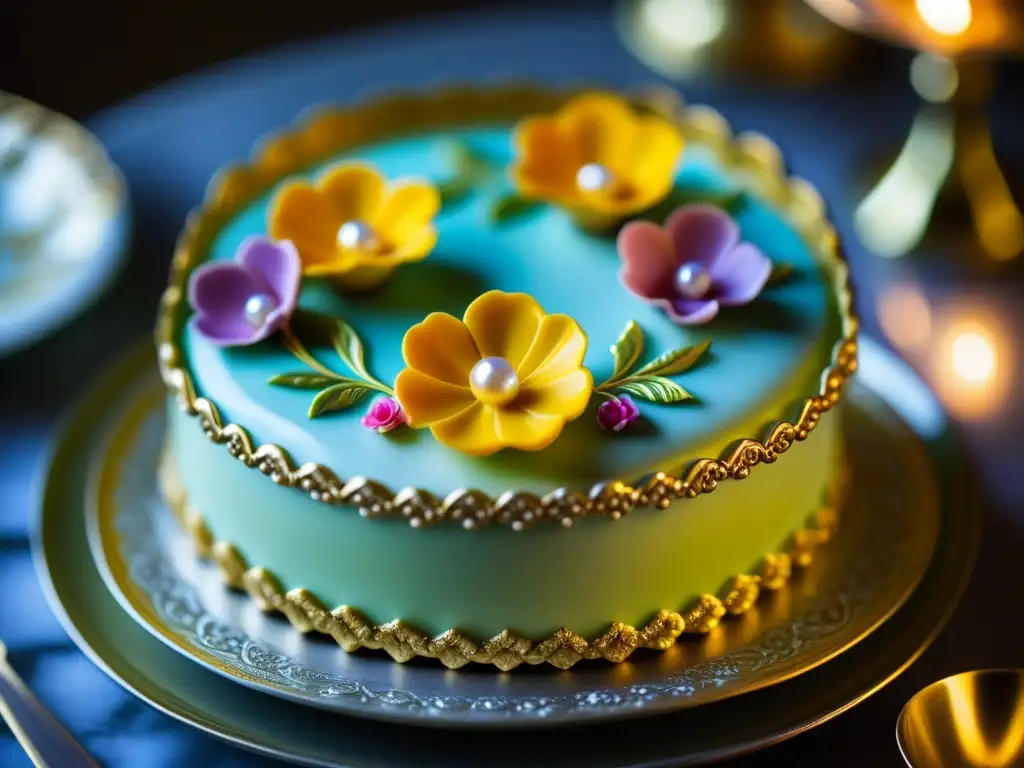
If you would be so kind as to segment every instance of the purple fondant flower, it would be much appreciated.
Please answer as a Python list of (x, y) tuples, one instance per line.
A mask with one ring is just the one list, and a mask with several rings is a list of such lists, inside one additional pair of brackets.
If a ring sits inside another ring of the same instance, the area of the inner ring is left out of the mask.
[(363, 426), (381, 433), (388, 432), (407, 422), (406, 417), (397, 399), (390, 397), (381, 397), (374, 400), (361, 422)]
[(261, 236), (251, 236), (240, 245), (234, 261), (208, 262), (191, 274), (188, 290), (189, 301), (195, 312), (192, 321), (196, 329), (215, 344), (226, 347), (251, 345), (269, 337), (288, 321), (296, 307), (301, 277), (301, 263), (297, 250), (290, 241), (277, 242)]
[(685, 325), (704, 323), (715, 317), (720, 308), (745, 304), (757, 297), (769, 279), (772, 269), (772, 261), (753, 244), (740, 241), (740, 230), (734, 219), (721, 209), (706, 203), (681, 206), (668, 218), (663, 228), (651, 222), (635, 221), (625, 225), (618, 237), (618, 249), (623, 264), (619, 279), (626, 288), (646, 301), (663, 308), (675, 323)]
[(597, 413), (597, 421), (602, 428), (618, 432), (637, 419), (640, 413), (630, 396), (624, 394), (618, 397), (604, 401), (599, 407)]

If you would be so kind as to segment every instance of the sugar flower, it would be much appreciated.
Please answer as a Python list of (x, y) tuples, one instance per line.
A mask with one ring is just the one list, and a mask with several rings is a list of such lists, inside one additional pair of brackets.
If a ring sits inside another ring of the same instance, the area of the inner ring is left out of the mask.
[(395, 393), (413, 428), (429, 427), (437, 441), (466, 454), (485, 456), (506, 448), (537, 452), (553, 443), (566, 423), (581, 416), (594, 389), (591, 373), (582, 366), (588, 339), (576, 321), (564, 315), (549, 315), (527, 294), (489, 291), (470, 303), (462, 321), (446, 313), (433, 313), (408, 330), (403, 340), (403, 354), (407, 368), (400, 372), (395, 382)]
[(512, 180), (521, 194), (528, 198), (548, 201), (568, 209), (585, 224), (599, 226), (614, 223), (660, 202), (671, 190), (684, 143), (680, 129), (661, 117), (638, 114), (622, 97), (591, 92), (574, 98), (553, 115), (528, 117), (518, 125), (515, 132), (516, 159), (511, 171)]
[(599, 407), (597, 413), (598, 424), (605, 429), (617, 432), (622, 430), (638, 418), (640, 414), (639, 410), (629, 395), (623, 394), (603, 402)]
[(375, 399), (361, 420), (363, 426), (381, 433), (386, 433), (406, 423), (406, 417), (398, 401), (394, 397), (387, 396)]
[(301, 276), (299, 255), (291, 242), (275, 242), (265, 237), (251, 236), (241, 244), (233, 261), (215, 261), (204, 264), (192, 273), (188, 287), (188, 299), (195, 313), (191, 321), (195, 329), (215, 344), (226, 347), (251, 345), (269, 337), (287, 322), (296, 308)]
[(664, 227), (646, 221), (635, 221), (626, 225), (618, 234), (618, 248), (622, 264), (620, 280), (626, 288), (646, 301), (661, 307), (679, 325), (705, 324), (716, 316), (720, 308), (742, 305), (755, 299), (767, 283), (772, 271), (772, 262), (761, 250), (752, 244), (740, 241), (739, 225), (724, 210), (708, 204), (693, 204), (680, 207), (669, 217)]
[(314, 185), (301, 180), (289, 183), (278, 192), (271, 204), (268, 227), (272, 237), (294, 241), (301, 258), (303, 274), (331, 277), (343, 288), (357, 290), (374, 288), (385, 282), (400, 265), (425, 259), (438, 241), (433, 221), (440, 207), (440, 194), (435, 186), (426, 181), (404, 180), (389, 183), (374, 167), (362, 162), (344, 162), (334, 167)]

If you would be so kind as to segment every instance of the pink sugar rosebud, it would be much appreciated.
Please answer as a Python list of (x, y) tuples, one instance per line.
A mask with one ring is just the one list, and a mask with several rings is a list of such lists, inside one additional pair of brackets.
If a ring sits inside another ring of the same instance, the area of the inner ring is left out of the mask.
[(398, 401), (392, 397), (386, 396), (375, 399), (362, 419), (361, 422), (364, 427), (375, 430), (379, 433), (386, 433), (406, 423), (406, 417)]
[(597, 419), (600, 426), (605, 429), (617, 432), (622, 430), (639, 417), (640, 412), (629, 395), (623, 395), (617, 398), (607, 400), (598, 407)]

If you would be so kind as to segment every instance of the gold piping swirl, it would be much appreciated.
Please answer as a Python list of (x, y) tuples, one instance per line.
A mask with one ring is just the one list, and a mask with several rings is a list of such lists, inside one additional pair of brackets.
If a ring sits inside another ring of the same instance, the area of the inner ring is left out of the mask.
[(189, 216), (173, 257), (169, 285), (162, 296), (155, 335), (162, 378), (184, 412), (198, 419), (205, 433), (248, 467), (256, 468), (280, 485), (298, 488), (315, 501), (356, 507), (362, 516), (372, 518), (404, 518), (415, 528), (451, 521), (473, 530), (490, 524), (506, 524), (518, 532), (541, 522), (557, 522), (566, 528), (583, 516), (600, 516), (615, 520), (642, 506), (667, 509), (674, 499), (689, 499), (714, 491), (723, 480), (746, 478), (757, 465), (773, 463), (796, 442), (806, 439), (821, 418), (839, 402), (844, 385), (857, 368), (857, 321), (847, 267), (834, 227), (828, 222), (822, 197), (807, 180), (786, 177), (779, 149), (767, 138), (753, 132), (734, 137), (723, 116), (706, 106), (686, 106), (671, 89), (636, 95), (635, 104), (678, 121), (688, 139), (709, 147), (747, 179), (754, 189), (788, 217), (826, 267), (831, 271), (842, 317), (842, 338), (836, 342), (818, 394), (806, 398), (795, 421), (776, 423), (764, 441), (746, 438), (720, 458), (699, 458), (677, 476), (663, 471), (631, 482), (617, 481), (597, 484), (587, 493), (561, 488), (543, 496), (511, 490), (494, 497), (472, 489), (457, 489), (442, 499), (425, 489), (407, 488), (395, 492), (380, 483), (360, 476), (344, 481), (328, 467), (310, 462), (297, 467), (285, 449), (275, 444), (255, 445), (247, 430), (238, 424), (224, 424), (215, 404), (197, 393), (176, 338), (177, 319), (185, 313), (186, 280), (218, 231), (238, 211), (265, 192), (282, 176), (297, 172), (347, 148), (387, 136), (441, 126), (507, 120), (537, 111), (554, 109), (581, 88), (561, 93), (529, 85), (508, 85), (486, 89), (454, 88), (426, 94), (400, 94), (348, 109), (322, 111), (259, 144), (250, 163), (225, 168), (211, 181), (203, 205)]
[(226, 585), (247, 592), (263, 612), (283, 614), (300, 633), (316, 632), (331, 636), (347, 653), (363, 648), (386, 651), (395, 661), (405, 662), (417, 656), (436, 659), (452, 670), (472, 662), (494, 666), (506, 672), (524, 663), (534, 665), (547, 663), (564, 670), (585, 659), (620, 663), (640, 648), (663, 651), (671, 648), (682, 634), (704, 635), (715, 629), (724, 618), (738, 616), (750, 609), (763, 592), (782, 589), (795, 569), (810, 566), (816, 549), (830, 540), (836, 531), (838, 506), (847, 481), (843, 475), (830, 492), (824, 506), (811, 516), (808, 526), (792, 535), (785, 552), (766, 555), (753, 573), (734, 576), (718, 596), (706, 594), (695, 600), (684, 612), (661, 610), (642, 628), (614, 621), (602, 635), (590, 641), (564, 627), (537, 643), (509, 628), (485, 641), (477, 640), (455, 628), (433, 637), (399, 619), (376, 626), (355, 608), (345, 605), (330, 610), (307, 589), (284, 590), (276, 576), (266, 568), (250, 566), (238, 549), (231, 543), (216, 541), (198, 511), (191, 507), (178, 481), (166, 448), (159, 472), (161, 492), (200, 557), (214, 561)]

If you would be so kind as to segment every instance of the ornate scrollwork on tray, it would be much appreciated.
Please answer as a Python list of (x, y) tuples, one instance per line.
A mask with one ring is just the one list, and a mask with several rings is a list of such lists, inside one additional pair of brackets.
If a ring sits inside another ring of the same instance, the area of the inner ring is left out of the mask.
[[(209, 437), (251, 468), (257, 468), (281, 485), (297, 488), (319, 502), (356, 507), (361, 515), (372, 518), (403, 518), (416, 528), (451, 521), (470, 529), (501, 523), (519, 531), (541, 522), (556, 522), (566, 527), (585, 515), (617, 519), (640, 507), (667, 508), (675, 499), (691, 499), (714, 490), (724, 480), (746, 478), (757, 465), (774, 462), (796, 442), (806, 439), (821, 417), (838, 403), (845, 383), (857, 368), (857, 326), (848, 272), (834, 228), (828, 223), (822, 198), (806, 180), (786, 177), (778, 148), (764, 137), (753, 133), (735, 137), (722, 117), (708, 108), (666, 101), (663, 93), (635, 98), (638, 108), (653, 110), (675, 121), (687, 140), (708, 146), (753, 180), (760, 194), (788, 217), (833, 276), (843, 327), (818, 393), (804, 400), (796, 419), (775, 424), (765, 439), (747, 438), (719, 458), (698, 458), (681, 465), (680, 471), (599, 483), (586, 492), (558, 489), (544, 496), (512, 490), (492, 497), (474, 489), (458, 489), (442, 497), (420, 488), (391, 489), (368, 478), (345, 479), (330, 468), (312, 463), (297, 465), (284, 448), (272, 444), (256, 445), (243, 425), (225, 424), (215, 404), (197, 393), (177, 339), (188, 277), (223, 224), (248, 203), (267, 191), (283, 176), (359, 144), (399, 132), (469, 121), (505, 121), (543, 110), (555, 110), (572, 95), (529, 86), (508, 86), (483, 89), (459, 88), (429, 94), (392, 97), (343, 111), (326, 111), (266, 141), (248, 164), (226, 169), (211, 183), (203, 206), (189, 218), (172, 263), (170, 283), (162, 298), (156, 334), (162, 377), (184, 412), (196, 417)], [(626, 406), (607, 416), (604, 423), (614, 427), (631, 416)]]

